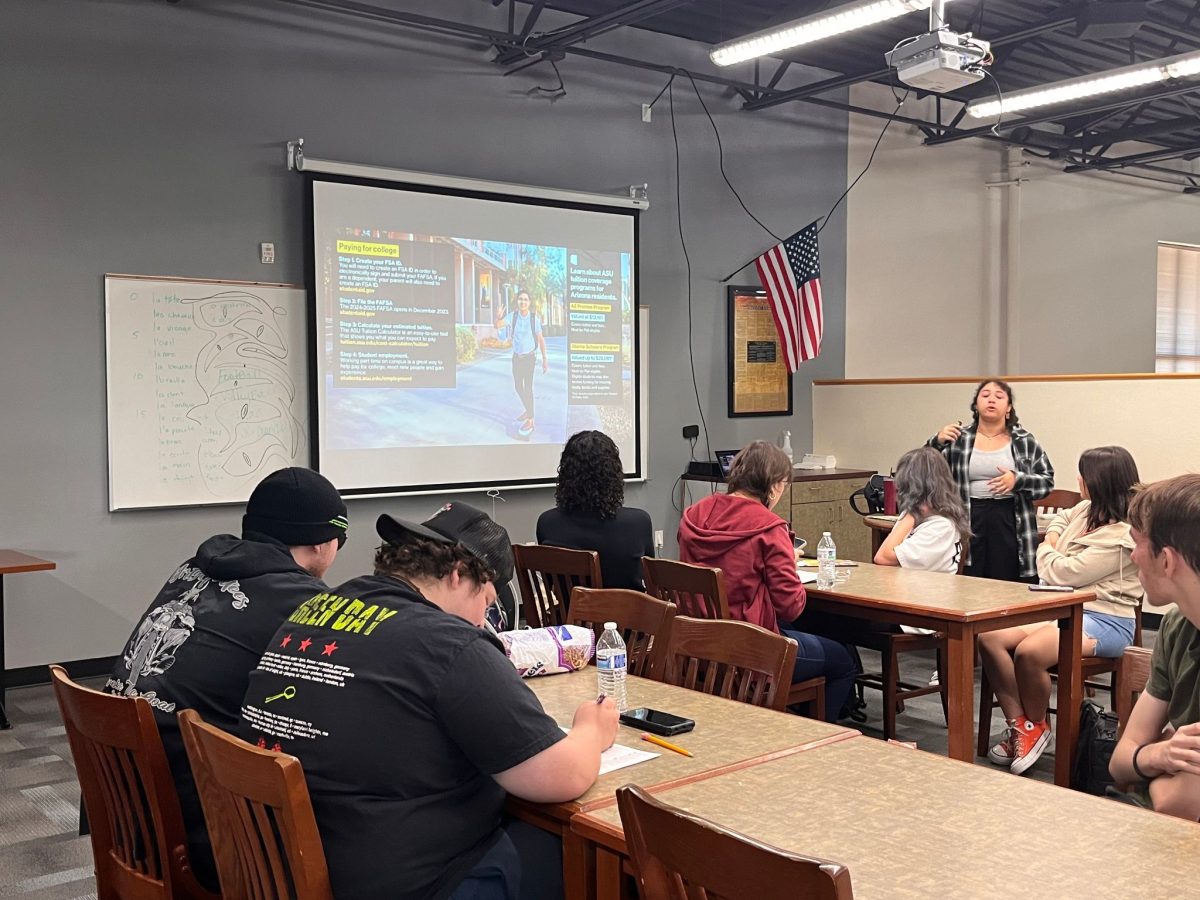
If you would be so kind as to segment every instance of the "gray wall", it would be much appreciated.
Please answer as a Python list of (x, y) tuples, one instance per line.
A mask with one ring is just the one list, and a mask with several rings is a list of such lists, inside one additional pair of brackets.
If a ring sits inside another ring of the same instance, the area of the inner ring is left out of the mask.
[[(638, 113), (666, 81), (662, 76), (573, 58), (560, 65), (569, 94), (555, 103), (525, 93), (535, 83), (554, 84), (548, 67), (506, 78), (486, 61), (484, 49), (265, 3), (6, 0), (0, 9), (0, 54), (6, 84), (0, 99), (0, 411), (0, 544), (57, 560), (58, 571), (8, 577), (8, 666), (112, 655), (170, 569), (211, 533), (239, 529), (239, 508), (107, 513), (103, 273), (108, 272), (301, 282), (303, 276), (300, 178), (283, 168), (283, 142), (302, 135), (312, 156), (592, 191), (648, 182), (653, 206), (641, 219), (641, 302), (652, 307), (650, 481), (629, 489), (629, 502), (646, 507), (672, 547), (678, 515), (672, 507), (672, 486), (688, 455), (679, 427), (698, 420), (687, 361), (684, 265), (675, 218), (674, 158), (666, 97), (645, 126)], [(725, 414), (724, 288), (716, 281), (765, 247), (766, 237), (741, 211), (720, 178), (713, 134), (685, 80), (674, 91), (682, 155), (683, 223), (692, 260), (696, 369), (713, 447), (734, 445), (790, 427), (797, 453), (810, 446), (810, 379), (842, 377), (844, 353), (845, 212), (823, 234), (826, 350), (797, 380), (794, 418), (729, 421)], [(846, 183), (846, 116), (802, 105), (767, 114), (740, 114), (738, 101), (712, 88), (702, 88), (725, 138), (727, 169), (753, 210), (776, 230), (786, 234), (826, 211)], [(367, 570), (374, 543), (372, 522), (382, 509), (421, 518), (441, 501), (427, 498), (351, 501), (351, 540), (329, 576), (335, 582)], [(703, 46), (639, 32), (611, 35), (588, 46), (706, 69)], [(498, 515), (516, 540), (530, 539), (537, 512), (552, 504), (551, 491), (510, 492)], [(436, 14), (503, 28), (503, 11), (474, 0), (436, 4)], [(275, 241), (277, 265), (258, 264), (258, 242)], [(402, 4), (429, 15), (435, 4)], [(543, 28), (570, 20), (547, 16)]]

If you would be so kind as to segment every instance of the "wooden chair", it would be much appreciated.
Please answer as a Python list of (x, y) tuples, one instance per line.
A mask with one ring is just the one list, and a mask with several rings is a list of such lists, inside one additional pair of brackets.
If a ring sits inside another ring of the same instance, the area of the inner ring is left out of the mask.
[(575, 587), (600, 588), (602, 583), (598, 552), (568, 549), (543, 545), (515, 544), (513, 548), (515, 562), (522, 598), (522, 607), (526, 626), (534, 628), (565, 624), (568, 620), (568, 609), (571, 592)]
[(615, 791), (622, 825), (642, 900), (705, 900), (709, 898), (731, 900), (852, 900), (853, 894), (849, 870), (841, 865), (780, 850), (655, 799), (640, 786), (627, 785)]
[(730, 619), (722, 569), (690, 564), (674, 560), (646, 557), (642, 557), (642, 563), (646, 592), (664, 601), (674, 603), (681, 615), (702, 619)]
[[(677, 606), (681, 615), (702, 619), (730, 619), (727, 597), (721, 569), (650, 557), (643, 557), (643, 573), (647, 592)], [(786, 706), (807, 705), (809, 716), (822, 721), (825, 717), (825, 678), (818, 677), (791, 684), (788, 694)]]
[(667, 645), (671, 624), (677, 613), (675, 605), (634, 590), (577, 587), (572, 591), (570, 605), (570, 623), (593, 629), (598, 641), (603, 632), (605, 621), (615, 621), (626, 645), (628, 672), (633, 675), (650, 677)]
[(51, 665), (50, 673), (88, 814), (98, 897), (102, 900), (157, 900), (218, 898), (198, 885), (190, 868), (184, 828), (176, 789), (151, 707), (145, 699), (120, 697), (99, 692), (74, 683), (61, 666)]
[(178, 715), (181, 733), (193, 771), (212, 842), (224, 896), (252, 900), (333, 900), (322, 844), (301, 765), (295, 757), (256, 748), (204, 722), (195, 710), (185, 710)]
[[(1115, 710), (1124, 688), (1121, 681), (1121, 665), (1123, 657), (1093, 657), (1082, 657), (1081, 664), (1082, 678), (1085, 688), (1109, 690), (1111, 707)], [(977, 755), (982, 756), (986, 754), (989, 746), (992, 714), (996, 701), (985, 667), (981, 671), (979, 725), (977, 741)], [(1142, 611), (1140, 606), (1135, 609), (1135, 631), (1132, 646), (1125, 650), (1136, 649), (1140, 650), (1143, 638)], [(1109, 684), (1094, 680), (1104, 674), (1111, 674)], [(1057, 677), (1057, 665), (1050, 669), (1052, 676)], [(1056, 708), (1051, 706), (1049, 712), (1056, 713)]]
[(1037, 514), (1056, 513), (1072, 508), (1081, 502), (1082, 496), (1079, 492), (1062, 489), (1054, 489), (1044, 497), (1034, 501), (1035, 510)]
[(1119, 689), (1114, 682), (1114, 706), (1118, 719), (1118, 737), (1122, 734), (1138, 697), (1145, 687), (1150, 675), (1152, 651), (1144, 647), (1127, 647), (1119, 661), (1117, 672), (1113, 679), (1119, 680)]
[(661, 681), (690, 689), (781, 711), (785, 710), (789, 702), (789, 688), (797, 651), (796, 642), (753, 624), (731, 620), (703, 620), (677, 615), (672, 622), (669, 640), (658, 670)]
[[(855, 633), (852, 643), (881, 653), (881, 671), (858, 675), (857, 684), (882, 691), (884, 739), (889, 740), (896, 738), (897, 715), (904, 709), (904, 701), (935, 693), (940, 694), (944, 715), (948, 707), (947, 688), (948, 655), (944, 633), (917, 634), (861, 631)], [(904, 681), (900, 676), (900, 656), (905, 653), (934, 650), (939, 680), (937, 684), (922, 684)]]

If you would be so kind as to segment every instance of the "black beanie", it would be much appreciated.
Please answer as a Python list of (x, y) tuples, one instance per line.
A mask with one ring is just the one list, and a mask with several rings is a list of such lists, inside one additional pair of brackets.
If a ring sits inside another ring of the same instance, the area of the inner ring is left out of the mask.
[(243, 538), (247, 532), (256, 532), (276, 539), (289, 546), (318, 545), (334, 539), (339, 539), (339, 547), (345, 543), (348, 527), (347, 508), (334, 486), (323, 476), (307, 468), (289, 467), (272, 473), (261, 481), (250, 496), (242, 522)]

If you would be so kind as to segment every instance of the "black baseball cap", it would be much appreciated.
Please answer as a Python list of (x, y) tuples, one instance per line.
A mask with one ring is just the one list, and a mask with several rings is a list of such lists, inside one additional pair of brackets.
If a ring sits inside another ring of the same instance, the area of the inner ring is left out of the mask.
[(512, 577), (514, 568), (511, 541), (505, 528), (494, 521), (484, 512), (466, 503), (452, 502), (444, 505), (430, 518), (419, 524), (384, 514), (378, 518), (376, 528), (380, 537), (391, 545), (399, 544), (406, 535), (413, 535), (440, 543), (461, 544), (496, 573), (496, 583), (498, 587), (508, 584)]
[(346, 542), (348, 529), (347, 508), (337, 490), (325, 477), (310, 469), (299, 467), (288, 467), (270, 474), (256, 486), (249, 499), (242, 522), (243, 536), (248, 532), (254, 532), (274, 538), (290, 546), (317, 545), (337, 538), (340, 548)]

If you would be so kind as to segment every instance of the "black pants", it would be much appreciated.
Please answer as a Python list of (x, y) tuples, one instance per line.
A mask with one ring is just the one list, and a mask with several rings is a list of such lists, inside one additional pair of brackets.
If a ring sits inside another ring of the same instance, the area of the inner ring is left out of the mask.
[(526, 354), (513, 354), (512, 361), (512, 371), (515, 389), (524, 406), (525, 414), (532, 419), (535, 415), (533, 386), (536, 357), (536, 351), (532, 351)]
[(497, 841), (452, 894), (449, 900), (561, 900), (564, 888), (562, 874), (562, 847), (560, 838), (527, 823), (510, 819), (505, 824)]
[(1021, 577), (1018, 538), (1016, 528), (1015, 502), (1012, 498), (994, 499), (972, 499), (970, 507), (972, 535), (970, 542), (970, 560), (964, 571), (965, 575), (1010, 581), (1026, 581)]

